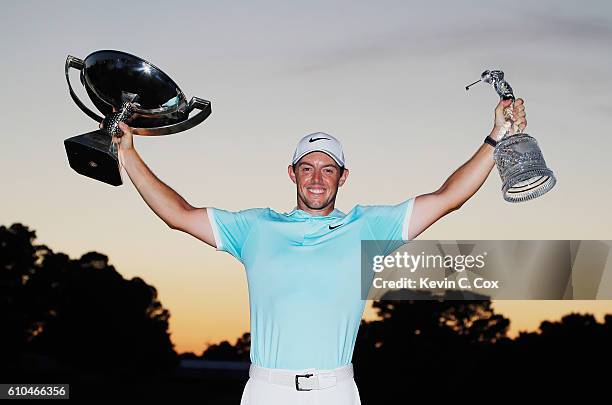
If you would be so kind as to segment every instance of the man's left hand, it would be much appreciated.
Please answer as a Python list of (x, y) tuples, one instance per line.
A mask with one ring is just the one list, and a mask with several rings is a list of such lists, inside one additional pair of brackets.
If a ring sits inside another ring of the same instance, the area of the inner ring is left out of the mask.
[(507, 127), (509, 121), (513, 121), (514, 125), (510, 126), (509, 131), (510, 135), (524, 131), (527, 125), (524, 103), (524, 99), (519, 98), (515, 100), (513, 108), (511, 105), (513, 100), (500, 100), (495, 110), (495, 116), (494, 127), (491, 136), (498, 140), (503, 136)]

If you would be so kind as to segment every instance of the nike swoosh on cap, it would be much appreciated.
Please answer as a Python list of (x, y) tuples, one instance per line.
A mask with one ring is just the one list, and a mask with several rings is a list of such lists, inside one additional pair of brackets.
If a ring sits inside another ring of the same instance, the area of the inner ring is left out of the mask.
[(311, 138), (309, 139), (309, 143), (310, 143), (320, 140), (329, 140), (329, 138), (321, 137), (317, 138)]

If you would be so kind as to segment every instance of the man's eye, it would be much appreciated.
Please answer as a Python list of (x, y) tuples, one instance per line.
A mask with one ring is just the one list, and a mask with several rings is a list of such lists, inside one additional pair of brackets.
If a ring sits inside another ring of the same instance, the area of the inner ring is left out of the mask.
[(334, 170), (332, 169), (325, 169), (325, 172), (328, 174), (333, 174), (334, 172)]

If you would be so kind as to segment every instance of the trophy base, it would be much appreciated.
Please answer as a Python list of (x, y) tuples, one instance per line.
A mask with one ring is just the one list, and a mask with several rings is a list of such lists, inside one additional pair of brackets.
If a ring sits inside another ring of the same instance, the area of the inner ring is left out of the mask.
[(114, 186), (118, 186), (122, 184), (119, 161), (117, 155), (110, 152), (111, 141), (111, 137), (99, 130), (98, 130), (66, 139), (64, 143), (68, 158), (69, 164), (77, 173)]
[(520, 173), (508, 180), (502, 187), (502, 192), (505, 200), (509, 202), (524, 202), (541, 196), (551, 190), (556, 183), (556, 178), (550, 169), (536, 169)]

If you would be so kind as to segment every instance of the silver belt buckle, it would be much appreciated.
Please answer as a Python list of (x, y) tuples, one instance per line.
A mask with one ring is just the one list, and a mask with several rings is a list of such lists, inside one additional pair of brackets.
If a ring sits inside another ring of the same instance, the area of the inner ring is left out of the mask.
[(308, 378), (309, 378), (314, 375), (312, 374), (306, 374), (302, 375), (295, 375), (295, 382), (296, 390), (299, 391), (309, 391), (313, 389), (304, 389), (299, 387), (299, 377)]

